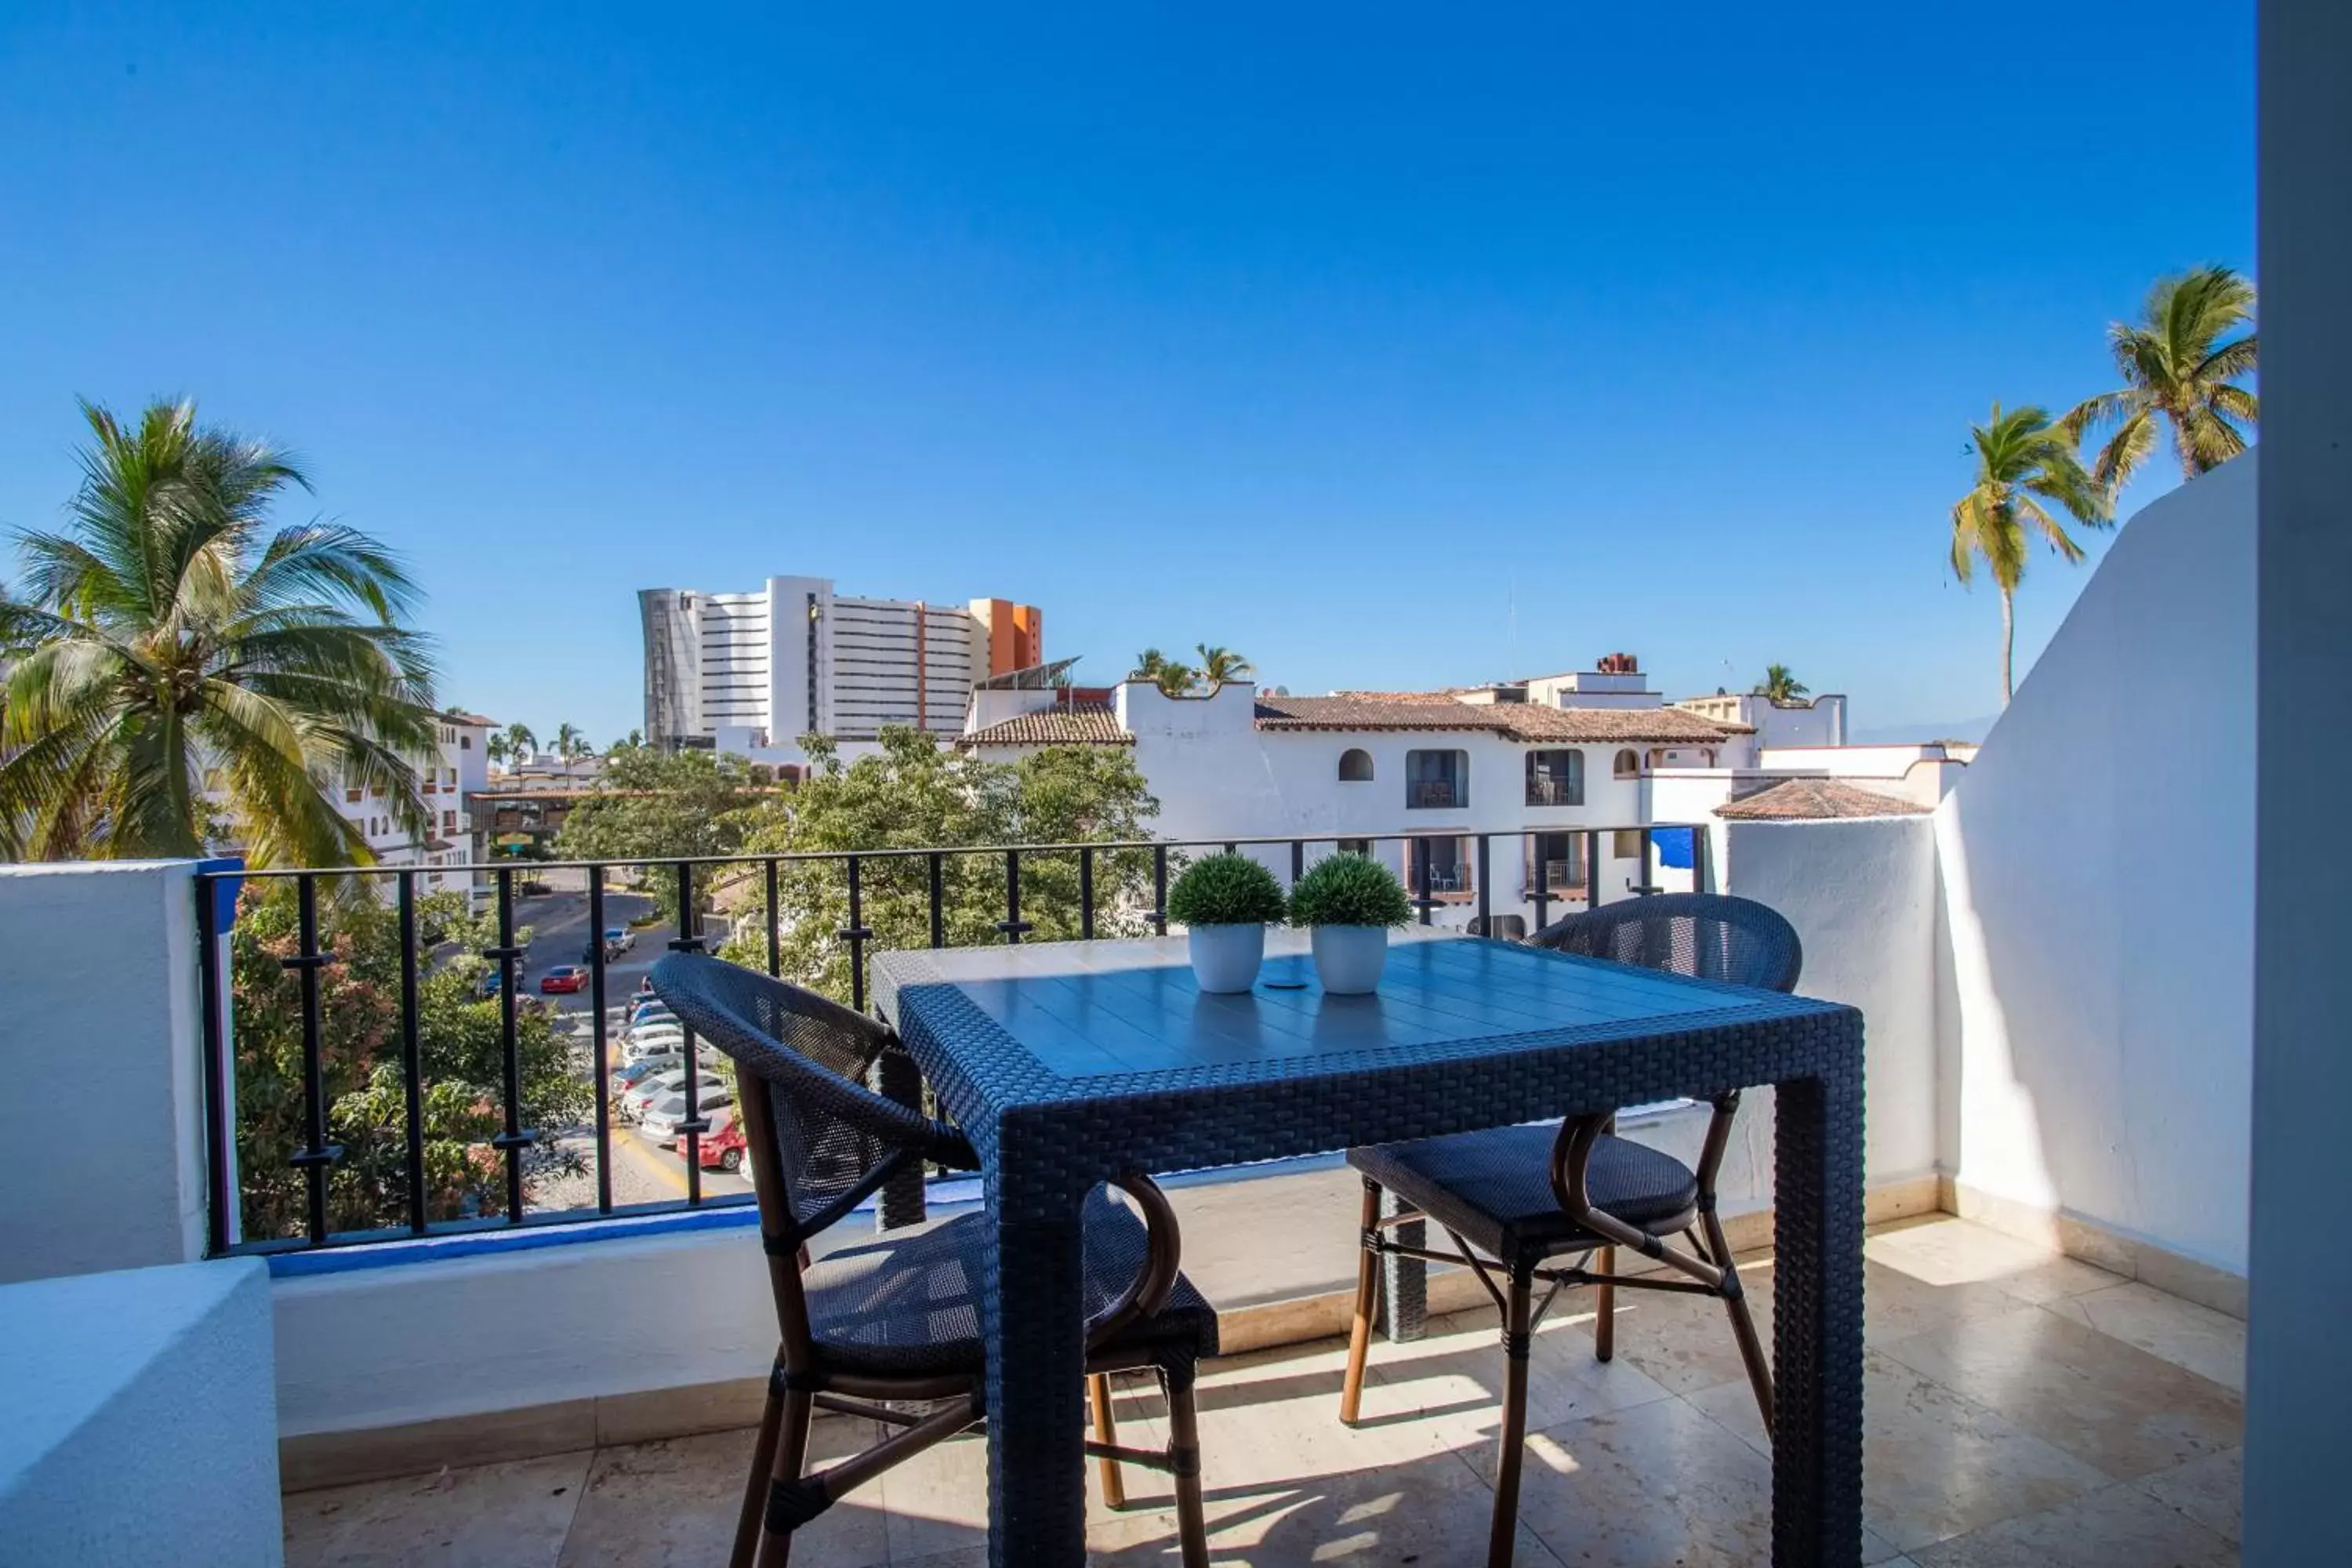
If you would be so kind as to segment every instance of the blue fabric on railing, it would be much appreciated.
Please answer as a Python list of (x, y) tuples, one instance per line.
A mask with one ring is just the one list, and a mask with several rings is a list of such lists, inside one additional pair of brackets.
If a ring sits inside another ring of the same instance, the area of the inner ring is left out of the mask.
[(1694, 865), (1694, 829), (1689, 827), (1654, 828), (1652, 836), (1656, 847), (1657, 863), (1663, 868), (1691, 869)]

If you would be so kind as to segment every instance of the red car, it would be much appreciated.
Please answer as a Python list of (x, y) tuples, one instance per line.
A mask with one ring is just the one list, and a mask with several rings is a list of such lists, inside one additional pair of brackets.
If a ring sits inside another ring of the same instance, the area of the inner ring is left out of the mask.
[(721, 1126), (700, 1138), (698, 1144), (699, 1162), (704, 1168), (717, 1168), (730, 1173), (740, 1170), (746, 1158), (746, 1141), (739, 1121), (730, 1116)]
[(563, 965), (551, 970), (541, 980), (539, 989), (543, 994), (560, 994), (577, 993), (584, 989), (591, 979), (589, 969), (577, 965)]

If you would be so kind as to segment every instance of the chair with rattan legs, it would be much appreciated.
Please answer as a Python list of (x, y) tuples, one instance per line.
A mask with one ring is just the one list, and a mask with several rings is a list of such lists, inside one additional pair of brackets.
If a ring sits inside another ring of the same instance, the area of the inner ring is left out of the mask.
[[(1614, 1135), (1615, 1110), (1579, 1115), (1556, 1124), (1511, 1127), (1350, 1151), (1348, 1160), (1363, 1173), (1359, 1282), (1339, 1414), (1346, 1424), (1357, 1423), (1383, 1258), (1468, 1264), (1497, 1304), (1506, 1362), (1488, 1568), (1511, 1563), (1528, 1407), (1527, 1382), (1534, 1332), (1565, 1288), (1595, 1286), (1595, 1355), (1604, 1362), (1613, 1357), (1615, 1293), (1622, 1289), (1697, 1293), (1720, 1299), (1768, 1430), (1773, 1422), (1771, 1371), (1717, 1211), (1717, 1183), (1740, 1099), (1736, 1091), (1716, 1099), (1696, 1170), (1660, 1152)], [(1762, 904), (1721, 895), (1675, 894), (1639, 899), (1565, 918), (1528, 940), (1559, 952), (1782, 992), (1793, 991), (1801, 967), (1801, 944), (1784, 919)], [(1398, 1242), (1389, 1234), (1401, 1223), (1433, 1220), (1453, 1242), (1453, 1253)], [(1654, 1273), (1620, 1274), (1615, 1258), (1626, 1247), (1660, 1266)], [(1381, 1215), (1385, 1192), (1400, 1199), (1395, 1215)]]
[[(898, 1229), (812, 1258), (809, 1243), (901, 1173), (929, 1163), (968, 1171), (978, 1166), (971, 1145), (953, 1129), (864, 1088), (862, 1079), (898, 1040), (887, 1026), (801, 988), (698, 954), (675, 953), (654, 966), (653, 985), (692, 1032), (731, 1058), (781, 1336), (730, 1559), (731, 1568), (783, 1568), (794, 1533), (856, 1487), (948, 1437), (984, 1423), (985, 1363), (978, 1302), (989, 1237), (978, 1213)], [(1106, 1500), (1124, 1504), (1120, 1466), (1140, 1465), (1172, 1476), (1184, 1568), (1208, 1563), (1193, 1390), (1196, 1362), (1216, 1351), (1215, 1314), (1180, 1271), (1178, 1226), (1166, 1198), (1146, 1174), (1119, 1177), (1133, 1211), (1097, 1188), (1082, 1209), (1085, 1365)], [(1168, 1398), (1171, 1442), (1151, 1450), (1118, 1446), (1111, 1411), (1110, 1373), (1152, 1373)], [(807, 1465), (811, 1421), (818, 1411), (845, 1412), (890, 1429), (874, 1447), (817, 1470)]]

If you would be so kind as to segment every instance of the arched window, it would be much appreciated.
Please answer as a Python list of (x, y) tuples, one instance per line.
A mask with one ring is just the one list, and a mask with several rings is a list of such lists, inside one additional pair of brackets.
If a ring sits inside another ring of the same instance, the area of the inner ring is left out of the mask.
[(1369, 782), (1374, 779), (1374, 763), (1368, 751), (1359, 748), (1352, 748), (1343, 752), (1338, 765), (1338, 779), (1342, 782)]
[(1640, 755), (1631, 748), (1619, 751), (1614, 760), (1613, 773), (1616, 778), (1622, 779), (1638, 777), (1641, 771)]

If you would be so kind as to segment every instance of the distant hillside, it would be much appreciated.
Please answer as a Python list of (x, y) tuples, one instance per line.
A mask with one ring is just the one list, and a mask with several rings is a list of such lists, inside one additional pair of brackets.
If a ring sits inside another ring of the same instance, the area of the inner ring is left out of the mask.
[(1980, 742), (1999, 715), (1989, 715), (1969, 720), (1888, 726), (1853, 731), (1848, 737), (1850, 744), (1910, 744), (1944, 740)]

